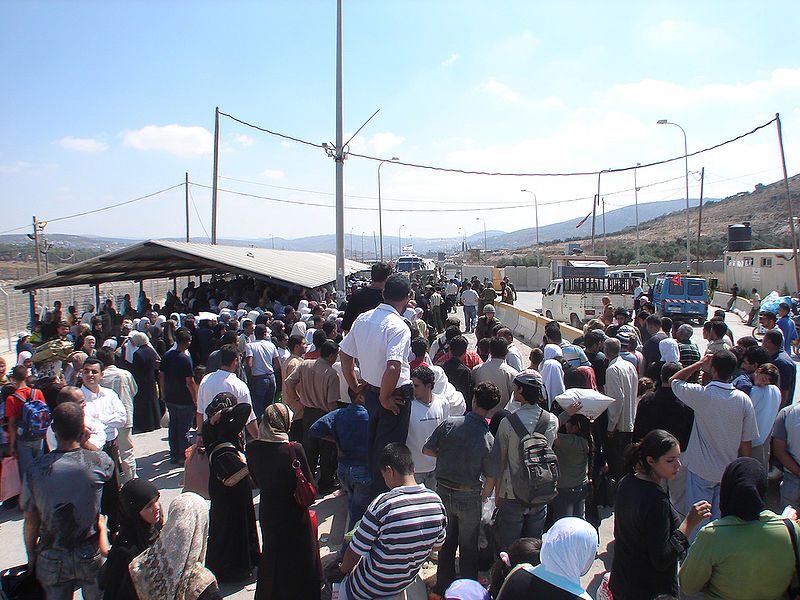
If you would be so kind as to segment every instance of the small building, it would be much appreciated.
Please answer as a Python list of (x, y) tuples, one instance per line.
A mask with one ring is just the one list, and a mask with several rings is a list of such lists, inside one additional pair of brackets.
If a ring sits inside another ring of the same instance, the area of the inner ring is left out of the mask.
[(781, 294), (794, 292), (794, 276), (793, 249), (758, 249), (756, 250), (726, 251), (724, 255), (724, 267), (726, 287), (730, 288), (735, 282), (741, 290), (749, 292), (754, 288), (763, 296), (776, 289)]

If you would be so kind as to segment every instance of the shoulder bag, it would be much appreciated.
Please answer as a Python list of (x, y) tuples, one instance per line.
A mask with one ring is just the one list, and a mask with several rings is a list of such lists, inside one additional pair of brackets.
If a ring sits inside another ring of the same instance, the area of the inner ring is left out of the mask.
[(298, 460), (295, 448), (295, 443), (289, 441), (289, 447), (291, 459), (291, 464), (294, 469), (296, 478), (296, 483), (295, 490), (293, 495), (296, 502), (303, 508), (307, 508), (314, 503), (316, 496), (316, 491), (312, 483), (307, 480), (302, 470), (300, 461)]

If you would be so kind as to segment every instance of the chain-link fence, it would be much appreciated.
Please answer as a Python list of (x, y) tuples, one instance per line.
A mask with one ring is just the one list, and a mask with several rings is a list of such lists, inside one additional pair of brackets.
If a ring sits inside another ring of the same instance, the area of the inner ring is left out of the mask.
[[(30, 305), (29, 294), (14, 289), (14, 283), (5, 283), (0, 286), (0, 312), (3, 316), (0, 320), (0, 351), (10, 350), (20, 331), (30, 329)], [(95, 305), (95, 288), (90, 286), (69, 286), (40, 290), (36, 294), (36, 307), (52, 307), (55, 300), (61, 300), (64, 316), (69, 306), (75, 306), (78, 315), (82, 314), (89, 305)], [(100, 303), (111, 297), (114, 301), (115, 308), (119, 307), (121, 301), (125, 294), (129, 294), (134, 307), (139, 296), (140, 282), (127, 281), (100, 284)], [(144, 291), (153, 304), (163, 305), (167, 291), (173, 290), (173, 279), (154, 279), (144, 281)], [(179, 294), (187, 284), (189, 278), (183, 277), (176, 280)]]

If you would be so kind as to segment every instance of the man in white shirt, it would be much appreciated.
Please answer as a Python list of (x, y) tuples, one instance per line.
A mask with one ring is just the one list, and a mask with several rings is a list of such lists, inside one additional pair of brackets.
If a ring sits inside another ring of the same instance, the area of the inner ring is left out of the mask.
[(506, 358), (508, 351), (508, 343), (500, 337), (493, 337), (490, 341), (490, 360), (473, 368), (473, 377), (475, 385), (484, 382), (490, 382), (497, 386), (500, 391), (501, 397), (500, 401), (495, 408), (490, 411), (490, 417), (499, 410), (506, 408), (514, 395), (515, 386), (514, 379), (519, 372), (506, 364)]
[(458, 298), (458, 286), (453, 279), (448, 281), (445, 287), (445, 298), (448, 304), (448, 313), (451, 309), (454, 313), (456, 310), (456, 305)]
[(205, 376), (199, 385), (196, 418), (197, 436), (200, 441), (202, 437), (202, 427), (206, 417), (205, 411), (216, 395), (222, 392), (229, 392), (237, 398), (237, 404), (245, 403), (251, 406), (251, 412), (246, 425), (246, 430), (254, 440), (259, 437), (258, 426), (255, 415), (252, 409), (252, 404), (249, 390), (247, 386), (236, 374), (239, 367), (239, 356), (236, 346), (231, 344), (223, 346), (220, 350), (221, 366), (219, 370)]
[[(357, 393), (363, 390), (365, 406), (370, 416), (369, 460), (372, 477), (372, 495), (376, 496), (387, 489), (380, 471), (378, 460), (384, 447), (391, 442), (406, 443), (413, 390), (411, 381), (409, 360), (411, 337), (410, 325), (401, 317), (408, 304), (411, 289), (409, 279), (403, 275), (396, 274), (387, 277), (383, 290), (384, 302), (374, 309), (361, 314), (356, 320), (340, 346), (340, 356), (343, 374), (350, 388)], [(355, 359), (358, 359), (364, 384), (360, 385), (355, 372)]]
[[(701, 360), (675, 374), (670, 381), (672, 389), (678, 399), (694, 410), (694, 423), (685, 454), (688, 470), (686, 488), (686, 506), (691, 506), (702, 499), (712, 504), (712, 519), (720, 518), (720, 482), (725, 468), (739, 456), (751, 456), (753, 440), (759, 438), (753, 403), (745, 393), (735, 389), (729, 381), (737, 366), (737, 360), (734, 354), (727, 350), (722, 350), (714, 354), (707, 355)], [(700, 369), (711, 373), (711, 382), (704, 386), (687, 382)]]
[(138, 391), (138, 387), (131, 373), (114, 365), (114, 353), (110, 348), (104, 347), (97, 352), (97, 358), (102, 362), (104, 366), (100, 382), (101, 386), (112, 389), (118, 396), (126, 410), (126, 422), (124, 426), (119, 428), (117, 438), (122, 470), (122, 484), (136, 477), (136, 465), (131, 434), (133, 419), (133, 399)]
[(518, 372), (520, 372), (524, 370), (522, 355), (519, 351), (513, 344), (513, 334), (510, 329), (504, 327), (499, 330), (498, 331), (497, 335), (506, 341), (508, 345), (508, 351), (505, 359), (507, 364)]
[(470, 282), (464, 282), (464, 290), (461, 294), (460, 300), (464, 310), (466, 332), (468, 333), (473, 332), (477, 323), (477, 309), (479, 302), (479, 297), (476, 291), (472, 289)]
[(426, 442), (438, 425), (450, 416), (450, 405), (447, 400), (433, 392), (435, 381), (435, 374), (428, 366), (418, 366), (411, 372), (412, 382), (414, 386), (414, 399), (412, 403), (410, 419), (406, 445), (411, 452), (414, 463), (414, 476), (417, 483), (435, 491), (436, 487), (435, 471), (436, 465), (436, 457), (423, 454), (422, 449)]
[(280, 361), (277, 349), (273, 343), (267, 338), (267, 326), (259, 323), (254, 329), (255, 341), (246, 344), (246, 365), (248, 380), (251, 386), (252, 406), (259, 423), (267, 406), (274, 402), (276, 390), (276, 383), (275, 374), (280, 371)]
[(606, 380), (604, 388), (604, 393), (616, 401), (607, 408), (608, 419), (606, 447), (607, 453), (607, 460), (610, 476), (618, 481), (624, 476), (624, 453), (626, 448), (631, 442), (637, 402), (638, 382), (638, 373), (632, 363), (619, 356), (621, 347), (620, 341), (616, 338), (608, 338), (604, 344), (604, 353), (609, 363), (606, 373)]

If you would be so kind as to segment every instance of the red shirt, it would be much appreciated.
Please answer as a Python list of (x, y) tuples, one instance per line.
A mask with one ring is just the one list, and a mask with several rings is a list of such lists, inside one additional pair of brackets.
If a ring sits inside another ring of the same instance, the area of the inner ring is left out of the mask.
[(307, 352), (306, 353), (303, 357), (303, 359), (308, 360), (314, 360), (320, 358), (320, 351), (316, 349), (315, 350)]
[[(472, 351), (467, 351), (461, 359), (462, 363), (466, 366), (471, 369), (483, 363), (483, 361), (477, 353)], [(440, 366), (452, 358), (451, 352), (447, 352), (435, 363)]]
[(20, 420), (22, 416), (22, 409), (25, 402), (20, 397), (27, 400), (32, 397), (44, 402), (44, 398), (41, 391), (37, 389), (32, 389), (26, 386), (23, 386), (15, 390), (14, 394), (9, 395), (6, 400), (5, 409), (6, 418), (12, 418), (16, 421)]

